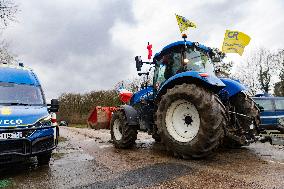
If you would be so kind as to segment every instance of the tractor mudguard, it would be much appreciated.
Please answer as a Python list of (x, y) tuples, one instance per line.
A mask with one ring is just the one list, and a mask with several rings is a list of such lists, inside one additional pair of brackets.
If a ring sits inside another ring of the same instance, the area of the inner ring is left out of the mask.
[(129, 125), (137, 125), (139, 124), (138, 119), (139, 119), (138, 114), (138, 112), (131, 106), (127, 105), (124, 105), (120, 106), (123, 110), (127, 119), (128, 126)]
[(149, 86), (137, 92), (133, 95), (131, 99), (130, 104), (131, 105), (139, 104), (142, 100), (152, 100), (153, 98), (153, 87), (151, 86)]
[(226, 87), (226, 85), (218, 78), (216, 76), (208, 75), (201, 76), (202, 74), (201, 72), (191, 71), (187, 71), (175, 75), (166, 80), (159, 89), (157, 93), (157, 95), (162, 94), (166, 89), (172, 85), (183, 82), (186, 83), (198, 83), (205, 86), (205, 87), (214, 92), (217, 93), (222, 89)]
[(220, 91), (220, 92), (224, 91), (228, 93), (228, 97), (231, 97), (240, 92), (243, 91), (247, 90), (247, 88), (238, 81), (237, 80), (233, 80), (228, 78), (219, 78), (221, 79), (224, 84), (225, 82), (226, 87)]

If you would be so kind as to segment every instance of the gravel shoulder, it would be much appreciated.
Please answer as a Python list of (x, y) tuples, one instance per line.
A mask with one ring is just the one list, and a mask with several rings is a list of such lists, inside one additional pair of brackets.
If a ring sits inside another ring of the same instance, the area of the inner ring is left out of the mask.
[(49, 166), (43, 167), (38, 167), (33, 159), (28, 163), (21, 165), (14, 165), (10, 169), (0, 172), (0, 179), (11, 182), (8, 188), (215, 188), (284, 188), (284, 150), (283, 146), (273, 146), (268, 143), (257, 143), (250, 146), (239, 149), (227, 150), (221, 150), (214, 156), (201, 160), (187, 160), (177, 159), (169, 155), (161, 144), (155, 142), (150, 136), (145, 133), (139, 133), (136, 147), (129, 150), (122, 150), (116, 149), (111, 145), (109, 130), (97, 130), (78, 128), (60, 127), (60, 134), (64, 139), (53, 153), (53, 159)]

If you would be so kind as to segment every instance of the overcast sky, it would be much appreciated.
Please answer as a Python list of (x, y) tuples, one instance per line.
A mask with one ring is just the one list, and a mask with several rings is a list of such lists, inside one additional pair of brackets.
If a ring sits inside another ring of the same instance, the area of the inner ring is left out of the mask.
[[(40, 79), (48, 99), (57, 98), (62, 92), (86, 92), (101, 89), (110, 89), (119, 81), (136, 76), (134, 56), (141, 55), (145, 60), (147, 56), (146, 46), (148, 41), (152, 43), (154, 53), (160, 51), (162, 47), (170, 43), (181, 39), (175, 17), (175, 13), (183, 16), (196, 23), (198, 28), (189, 31), (189, 40), (196, 41), (208, 46), (221, 48), (224, 35), (226, 29), (242, 31), (251, 37), (251, 42), (245, 51), (244, 56), (253, 48), (263, 46), (275, 50), (284, 47), (284, 0), (255, 0), (251, 1), (233, 0), (205, 0), (201, 1), (183, 0), (176, 1), (168, 0), (83, 0), (48, 0), (44, 1), (34, 0), (27, 0), (23, 1), (17, 0), (21, 11), (18, 15), (18, 22), (10, 25), (4, 32), (4, 37), (10, 44), (11, 50), (18, 55), (19, 60), (35, 70)], [(228, 58), (237, 62), (244, 60), (237, 55), (229, 55)]]

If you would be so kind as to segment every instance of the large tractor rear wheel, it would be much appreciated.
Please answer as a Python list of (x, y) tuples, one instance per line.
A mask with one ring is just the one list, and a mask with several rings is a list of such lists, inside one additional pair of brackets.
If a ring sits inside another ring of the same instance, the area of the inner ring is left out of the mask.
[(181, 157), (186, 159), (191, 158), (201, 158), (209, 155), (220, 146), (224, 135), (224, 128), (227, 122), (227, 118), (225, 108), (217, 96), (203, 88), (194, 84), (181, 84), (167, 90), (166, 94), (164, 94), (159, 102), (156, 117), (156, 122), (162, 141), (166, 146), (168, 151), (172, 152), (176, 156)]
[(118, 148), (130, 148), (134, 145), (137, 138), (137, 129), (135, 126), (131, 126), (127, 124), (127, 120), (125, 115), (124, 112), (120, 111), (115, 111), (112, 116), (110, 128), (111, 130), (111, 138), (115, 147)]
[[(247, 137), (254, 137), (252, 136), (248, 136), (248, 133), (250, 133), (250, 135), (257, 134), (259, 125), (260, 125), (260, 112), (255, 102), (248, 96), (242, 92), (239, 93), (230, 98), (230, 103), (233, 108), (235, 108), (232, 110), (240, 114), (243, 114), (252, 118), (252, 119), (238, 115), (236, 115), (236, 119), (237, 123), (241, 129), (239, 132), (231, 132), (229, 136), (226, 136), (225, 140), (224, 141), (224, 146), (228, 147), (229, 148), (239, 148), (244, 145), (247, 145), (245, 141), (251, 139)], [(254, 128), (250, 128), (252, 124), (252, 121), (255, 127)]]

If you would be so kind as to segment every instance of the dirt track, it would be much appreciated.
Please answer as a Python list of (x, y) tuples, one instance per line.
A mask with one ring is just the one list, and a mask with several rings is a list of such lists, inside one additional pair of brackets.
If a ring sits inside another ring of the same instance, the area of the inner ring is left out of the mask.
[(284, 188), (284, 150), (283, 146), (272, 146), (268, 143), (263, 144), (259, 143), (241, 149), (227, 150), (220, 151), (213, 157), (202, 160), (182, 160), (171, 157), (165, 150), (161, 144), (154, 143), (153, 139), (145, 133), (139, 133), (136, 149), (128, 150), (116, 150), (109, 141), (110, 139), (109, 131), (103, 130), (98, 131), (86, 129), (66, 128), (60, 127), (60, 135), (68, 139), (61, 143), (53, 155), (53, 159), (49, 167), (37, 167), (34, 159), (28, 163), (15, 166), (11, 166), (0, 172), (1, 177), (7, 182), (10, 188)]

